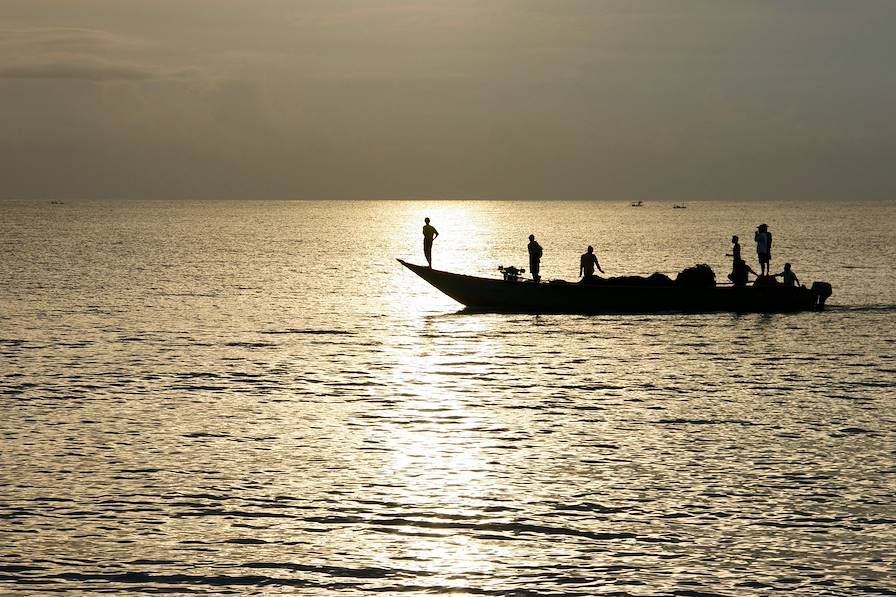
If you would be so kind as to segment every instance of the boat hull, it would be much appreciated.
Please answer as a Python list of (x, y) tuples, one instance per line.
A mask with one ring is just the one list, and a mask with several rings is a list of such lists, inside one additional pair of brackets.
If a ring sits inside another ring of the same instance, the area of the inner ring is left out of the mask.
[(668, 312), (790, 312), (822, 309), (828, 293), (812, 288), (776, 286), (720, 286), (697, 288), (677, 286), (665, 286), (559, 283), (535, 283), (530, 281), (494, 279), (451, 273), (409, 263), (399, 259), (398, 261), (439, 290), (470, 310), (492, 312), (549, 313), (645, 313)]

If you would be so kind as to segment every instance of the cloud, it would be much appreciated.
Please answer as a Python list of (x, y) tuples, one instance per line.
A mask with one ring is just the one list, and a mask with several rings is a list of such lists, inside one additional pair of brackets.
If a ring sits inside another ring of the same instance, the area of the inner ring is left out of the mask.
[(66, 55), (68, 56), (48, 57), (31, 60), (24, 60), (0, 66), (0, 79), (50, 79), (103, 81), (184, 80), (199, 79), (203, 77), (202, 70), (194, 67), (185, 67), (170, 69), (155, 65), (109, 60), (88, 56)]
[(30, 29), (0, 29), (0, 79), (40, 79), (99, 81), (140, 81), (160, 79), (176, 79), (181, 80), (201, 77), (201, 70), (191, 66), (176, 65), (166, 67), (145, 58), (146, 51), (152, 51), (152, 45), (135, 38), (126, 37), (95, 29), (75, 28), (34, 28)]
[(29, 29), (0, 29), (0, 46), (5, 50), (65, 50), (96, 51), (133, 48), (143, 45), (140, 40), (120, 36), (101, 30), (78, 28), (33, 28)]
[(94, 81), (104, 81), (123, 80), (130, 81), (160, 78), (164, 73), (156, 67), (132, 63), (111, 61), (87, 56), (61, 56), (56, 58), (46, 57), (34, 60), (28, 60), (0, 66), (0, 78), (9, 79), (76, 79)]

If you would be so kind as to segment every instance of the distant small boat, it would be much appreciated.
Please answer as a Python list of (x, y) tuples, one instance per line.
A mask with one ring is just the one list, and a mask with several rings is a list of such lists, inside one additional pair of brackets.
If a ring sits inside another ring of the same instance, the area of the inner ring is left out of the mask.
[(673, 209), (685, 209), (687, 206), (683, 204), (674, 204), (673, 207)]
[(643, 201), (636, 201), (638, 202), (633, 202), (631, 203), (631, 207), (639, 207), (643, 206)]
[(652, 281), (654, 277), (634, 280), (630, 278), (611, 280), (596, 279), (595, 283), (570, 283), (559, 281), (537, 283), (506, 275), (504, 279), (477, 277), (442, 271), (397, 259), (400, 263), (446, 295), (473, 311), (524, 313), (581, 313), (588, 314), (611, 313), (712, 312), (759, 312), (764, 313), (821, 310), (831, 293), (831, 286), (824, 282), (814, 282), (811, 288), (785, 286), (781, 284), (736, 287), (728, 285), (703, 285), (697, 287), (675, 283), (663, 276), (665, 283)]

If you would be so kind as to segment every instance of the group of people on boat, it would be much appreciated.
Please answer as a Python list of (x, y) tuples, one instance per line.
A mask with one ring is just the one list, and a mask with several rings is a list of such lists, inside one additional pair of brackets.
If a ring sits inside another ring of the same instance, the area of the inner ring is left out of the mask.
[(800, 286), (800, 281), (793, 271), (790, 263), (785, 263), (782, 271), (776, 274), (772, 274), (770, 265), (771, 259), (772, 235), (768, 229), (768, 225), (763, 223), (758, 226), (754, 234), (758, 261), (760, 265), (760, 274), (754, 271), (741, 256), (741, 248), (738, 235), (733, 236), (731, 240), (733, 245), (732, 252), (726, 255), (732, 258), (732, 272), (727, 276), (735, 286), (745, 286), (748, 281), (748, 275), (751, 274), (757, 277), (756, 283), (765, 284), (773, 283), (774, 278), (781, 277), (784, 285), (796, 287)]
[[(594, 247), (589, 245), (585, 253), (581, 255), (580, 260), (579, 276), (584, 282), (594, 277), (595, 268), (602, 273), (604, 273), (594, 252)], [(540, 262), (543, 255), (543, 248), (537, 241), (533, 233), (528, 238), (529, 270), (534, 282), (540, 282)], [(428, 267), (432, 269), (432, 250), (433, 242), (439, 234), (435, 227), (431, 225), (429, 217), (425, 217), (422, 231), (424, 242), (423, 248)]]
[[(738, 235), (731, 238), (733, 245), (732, 252), (726, 255), (732, 258), (732, 272), (727, 276), (735, 286), (745, 286), (748, 281), (748, 275), (752, 274), (758, 278), (755, 283), (774, 284), (774, 278), (781, 278), (785, 286), (800, 287), (799, 280), (791, 268), (791, 263), (785, 263), (783, 271), (776, 274), (771, 274), (771, 256), (772, 236), (766, 223), (758, 226), (754, 236), (760, 269), (760, 273), (756, 273), (741, 256), (741, 248)], [(595, 268), (601, 273), (605, 273), (595, 255), (593, 246), (589, 245), (585, 253), (580, 256), (579, 277), (584, 284), (594, 280)], [(533, 233), (528, 236), (529, 271), (534, 282), (540, 282), (540, 262), (543, 255), (543, 248), (537, 241)], [(430, 223), (430, 219), (426, 216), (423, 228), (424, 252), (428, 267), (432, 268), (432, 246), (439, 233)]]
[[(579, 275), (583, 282), (593, 279), (595, 268), (602, 273), (604, 273), (594, 252), (594, 247), (589, 245), (585, 253), (581, 255), (580, 260)], [(530, 233), (528, 246), (529, 260), (529, 268), (534, 282), (540, 282), (540, 261), (543, 255), (543, 248), (536, 240), (534, 235)]]
[[(536, 240), (534, 235), (530, 233), (528, 246), (529, 262), (529, 269), (534, 282), (540, 282), (540, 261), (543, 255), (543, 248)], [(593, 278), (595, 268), (602, 273), (604, 273), (595, 254), (592, 246), (588, 246), (586, 252), (580, 258), (579, 276), (584, 280)]]

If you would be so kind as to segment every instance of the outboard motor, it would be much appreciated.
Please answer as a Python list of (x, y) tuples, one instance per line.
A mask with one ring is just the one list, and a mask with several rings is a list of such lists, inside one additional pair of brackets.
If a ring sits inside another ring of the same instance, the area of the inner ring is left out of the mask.
[(517, 268), (513, 266), (503, 267), (505, 266), (499, 266), (498, 269), (503, 275), (504, 281), (516, 281), (525, 273), (525, 269), (521, 268)]
[(811, 287), (811, 291), (815, 296), (815, 310), (823, 310), (826, 299), (832, 294), (832, 288), (831, 284), (824, 282), (814, 281)]

